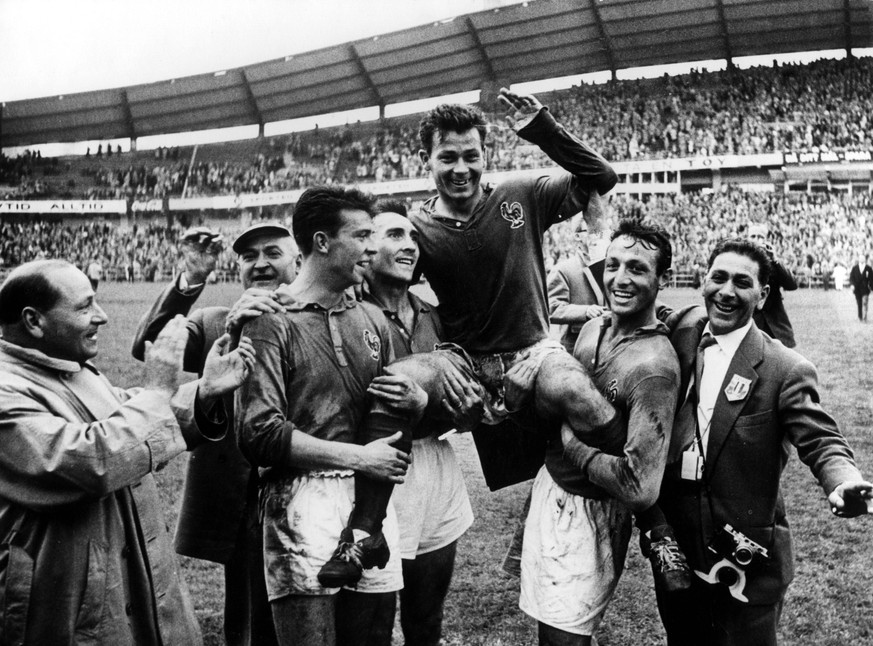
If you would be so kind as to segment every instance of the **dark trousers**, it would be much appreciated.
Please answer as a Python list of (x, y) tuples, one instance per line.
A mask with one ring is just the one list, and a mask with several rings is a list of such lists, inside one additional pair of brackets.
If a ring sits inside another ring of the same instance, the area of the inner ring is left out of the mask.
[(417, 556), (413, 559), (402, 559), (404, 587), (400, 592), (400, 618), (406, 646), (437, 646), (440, 642), (444, 612), (444, 605), (453, 573), (457, 545), (457, 540), (440, 549)]
[(854, 293), (856, 300), (859, 320), (867, 320), (867, 314), (869, 294), (864, 294)]
[(659, 611), (668, 637), (668, 646), (776, 646), (776, 631), (781, 612), (785, 589), (778, 602), (767, 605), (752, 605), (738, 601), (729, 595), (727, 586), (703, 582), (695, 574), (692, 578), (692, 588), (687, 591), (666, 593), (656, 588), (656, 594)]
[(336, 646), (391, 646), (396, 603), (395, 593), (361, 593), (343, 589), (337, 594), (336, 617)]
[(396, 601), (394, 592), (369, 594), (342, 589), (337, 594), (323, 595), (289, 595), (273, 601), (271, 605), (277, 632), (282, 646), (391, 646)]
[(231, 646), (275, 646), (277, 642), (270, 605), (268, 600), (264, 572), (262, 531), (257, 512), (257, 501), (250, 499), (247, 505), (245, 519), (241, 525), (234, 552), (224, 568), (225, 588), (224, 627), (226, 645)]

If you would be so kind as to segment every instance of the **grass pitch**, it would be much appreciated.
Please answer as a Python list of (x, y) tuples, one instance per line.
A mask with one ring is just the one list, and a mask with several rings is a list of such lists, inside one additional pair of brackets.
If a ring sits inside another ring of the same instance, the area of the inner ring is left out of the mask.
[[(795, 455), (783, 475), (783, 492), (795, 539), (796, 578), (789, 591), (780, 627), (781, 643), (788, 645), (873, 646), (873, 548), (870, 516), (845, 521), (831, 517), (823, 492)], [(492, 493), (485, 488), (472, 440), (467, 436), (455, 436), (452, 440), (466, 476), (477, 521), (460, 543), (455, 575), (446, 608), (444, 643), (456, 646), (519, 646), (536, 643), (535, 622), (518, 610), (518, 582), (498, 570), (529, 485), (519, 485)], [(786, 294), (786, 308), (794, 324), (799, 350), (819, 368), (822, 403), (835, 417), (855, 451), (858, 463), (868, 480), (873, 476), (873, 371), (873, 323), (858, 323), (851, 291), (800, 291)], [(597, 636), (601, 646), (666, 644), (657, 614), (649, 564), (640, 555), (634, 535), (622, 581)], [(136, 324), (164, 286), (155, 284), (103, 283), (97, 294), (111, 321), (100, 337), (100, 352), (96, 361), (114, 384), (132, 386), (141, 382), (142, 367), (130, 357), (130, 347)], [(224, 644), (222, 631), (223, 579), (221, 568), (208, 562), (182, 558), (183, 568), (208, 645)], [(174, 526), (184, 475), (185, 457), (174, 461), (157, 476), (169, 523)], [(239, 284), (210, 285), (197, 306), (231, 304), (241, 291)], [(701, 301), (698, 293), (690, 290), (669, 290), (663, 297), (673, 306)], [(395, 643), (403, 643), (398, 633)]]

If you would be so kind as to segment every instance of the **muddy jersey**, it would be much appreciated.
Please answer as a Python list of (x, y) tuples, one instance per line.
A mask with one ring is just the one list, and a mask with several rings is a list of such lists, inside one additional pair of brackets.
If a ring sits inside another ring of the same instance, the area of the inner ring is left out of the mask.
[(370, 293), (365, 294), (365, 301), (379, 308), (389, 321), (394, 351), (397, 359), (416, 353), (433, 351), (440, 342), (443, 335), (441, 323), (433, 306), (423, 300), (411, 292), (408, 292), (408, 298), (415, 312), (415, 316), (411, 332), (407, 330), (395, 312), (386, 308)]
[(569, 218), (585, 208), (592, 190), (603, 194), (613, 187), (618, 179), (606, 160), (558, 124), (545, 108), (532, 121), (518, 132), (520, 136), (537, 145), (566, 171), (544, 172), (542, 176), (513, 178), (497, 186), (483, 185), (483, 194), (468, 222), (438, 216), (435, 210), (437, 196), (425, 202), (419, 212), (409, 217), (418, 230), (421, 255), (419, 265), (439, 299), (439, 315), (444, 327), (446, 341), (454, 342), (473, 353), (508, 352), (532, 345), (548, 336), (549, 318), (543, 251), (543, 234), (554, 222)]
[(603, 339), (613, 320), (607, 315), (583, 325), (573, 354), (586, 369), (596, 387), (623, 417), (626, 422), (622, 435), (610, 438), (598, 438), (600, 449), (582, 472), (565, 458), (561, 437), (550, 437), (545, 464), (554, 481), (569, 493), (597, 499), (608, 497), (617, 498), (632, 507), (631, 500), (637, 497), (641, 489), (649, 487), (659, 488), (666, 462), (679, 386), (679, 362), (668, 337), (669, 329), (662, 322), (641, 327), (632, 335), (607, 344)]
[(250, 338), (256, 352), (255, 364), (246, 382), (236, 392), (236, 422), (242, 446), (254, 463), (262, 467), (277, 467), (286, 475), (293, 476), (297, 473), (291, 462), (293, 428), (324, 440), (354, 443), (369, 404), (367, 389), (370, 383), (395, 358), (389, 323), (379, 309), (367, 303), (358, 303), (348, 295), (339, 306), (329, 310), (313, 303), (294, 303), (283, 314), (264, 314), (246, 324), (242, 333)]

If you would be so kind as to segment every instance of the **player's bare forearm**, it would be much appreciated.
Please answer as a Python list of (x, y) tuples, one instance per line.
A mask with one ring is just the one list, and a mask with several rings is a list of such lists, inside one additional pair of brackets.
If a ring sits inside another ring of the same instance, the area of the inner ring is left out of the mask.
[(629, 404), (627, 438), (621, 455), (611, 455), (600, 452), (588, 462), (587, 473), (591, 482), (603, 488), (634, 511), (642, 511), (654, 504), (658, 497), (666, 461), (673, 421), (676, 397), (676, 386), (670, 380), (660, 377), (654, 377), (645, 380), (636, 388)]

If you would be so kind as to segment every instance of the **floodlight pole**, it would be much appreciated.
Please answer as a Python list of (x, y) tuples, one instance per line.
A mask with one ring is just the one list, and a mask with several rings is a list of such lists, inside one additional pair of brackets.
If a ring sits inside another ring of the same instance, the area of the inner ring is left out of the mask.
[(191, 175), (198, 148), (198, 146), (196, 143), (193, 149), (191, 158), (185, 180), (181, 197), (184, 198), (186, 197), (188, 185)]

